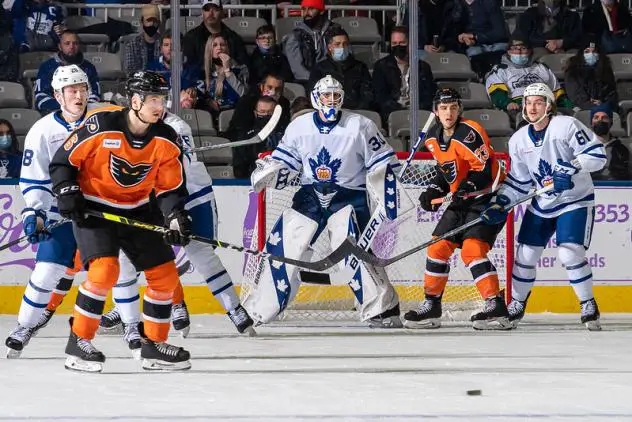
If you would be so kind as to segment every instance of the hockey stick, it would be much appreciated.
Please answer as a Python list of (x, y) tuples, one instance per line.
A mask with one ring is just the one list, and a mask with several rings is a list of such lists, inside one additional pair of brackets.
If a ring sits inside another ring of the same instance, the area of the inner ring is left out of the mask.
[(196, 147), (188, 149), (189, 152), (201, 152), (218, 149), (227, 148), (234, 148), (243, 146), (259, 144), (265, 140), (272, 132), (276, 127), (282, 115), (282, 108), (280, 105), (276, 105), (272, 115), (267, 124), (253, 137), (245, 140), (214, 145), (209, 145), (200, 147)]
[[(348, 237), (339, 247), (326, 257), (320, 260), (312, 262), (302, 261), (275, 255), (268, 253), (249, 249), (228, 243), (195, 235), (190, 235), (189, 238), (212, 246), (246, 253), (266, 259), (296, 266), (302, 268), (315, 271), (325, 271), (344, 259), (348, 255), (353, 254), (356, 250), (355, 242), (352, 237)], [(164, 234), (170, 231), (168, 228), (139, 221), (110, 213), (93, 210), (86, 210), (85, 214), (89, 216), (100, 218), (120, 224)]]
[[(465, 224), (447, 232), (420, 245), (393, 257), (385, 259), (379, 258), (372, 254), (363, 250), (355, 254), (359, 259), (367, 263), (380, 267), (385, 267), (390, 265), (403, 259), (440, 241), (453, 236), (483, 221), (481, 217), (479, 217)], [(521, 198), (515, 202), (504, 207), (504, 210), (509, 211), (519, 204), (526, 202), (537, 196), (544, 194), (552, 190), (554, 186), (552, 184), (533, 192)]]
[[(0, 246), (0, 251), (6, 250), (7, 249), (18, 244), (22, 241), (26, 239), (32, 235), (24, 235), (4, 245)], [(55, 222), (50, 224), (42, 229), (40, 232), (47, 231), (49, 231), (55, 228), (60, 226), (65, 223), (69, 222), (70, 220), (64, 218), (64, 219)]]
[[(468, 199), (474, 197), (479, 197), (489, 193), (493, 193), (498, 189), (500, 181), (500, 176), (503, 170), (499, 164), (497, 173), (491, 187), (478, 191), (467, 194), (462, 199)], [(445, 197), (432, 200), (431, 203), (433, 205), (440, 205), (440, 204), (452, 202), (453, 198), (453, 193), (449, 193)]]

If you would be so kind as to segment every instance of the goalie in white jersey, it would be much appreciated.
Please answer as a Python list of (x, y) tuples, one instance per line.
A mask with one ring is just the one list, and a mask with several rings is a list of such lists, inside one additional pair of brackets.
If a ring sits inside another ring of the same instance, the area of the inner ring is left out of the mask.
[[(328, 231), (332, 250), (339, 246), (349, 235), (357, 237), (368, 221), (370, 212), (367, 202), (367, 184), (383, 194), (376, 200), (384, 205), (384, 192), (393, 193), (395, 189), (385, 189), (385, 179), (395, 187), (395, 179), (392, 168), (399, 166), (392, 148), (387, 144), (372, 121), (360, 115), (341, 110), (344, 94), (342, 84), (328, 75), (317, 82), (311, 94), (312, 104), (317, 111), (300, 116), (289, 125), (281, 142), (269, 158), (258, 161), (258, 167), (251, 176), (254, 189), (259, 192), (268, 185), (275, 189), (282, 189), (296, 174), (301, 173), (301, 187), (294, 196), (292, 207), (284, 211), (275, 224), (266, 242), (266, 250), (272, 254), (299, 259), (324, 230)], [(262, 260), (257, 274), (256, 289), (244, 300), (244, 306), (256, 322), (266, 323), (276, 318), (296, 295), (300, 283), (295, 266)], [(398, 328), (402, 326), (399, 316), (399, 300), (383, 269), (362, 263), (348, 282), (362, 308), (361, 317), (373, 327)]]
[(480, 215), (486, 223), (497, 223), (506, 218), (507, 212), (504, 206), (526, 194), (534, 186), (538, 189), (553, 184), (554, 189), (533, 199), (526, 212), (519, 232), (512, 277), (512, 301), (508, 308), (514, 328), (523, 317), (530, 292), (536, 278), (536, 265), (550, 238), (555, 234), (559, 258), (566, 270), (572, 286), (581, 304), (581, 321), (591, 330), (600, 330), (599, 311), (592, 290), (592, 270), (586, 258), (586, 251), (590, 244), (594, 215), (594, 188), (590, 173), (602, 169), (607, 159), (603, 144), (593, 132), (575, 118), (555, 115), (555, 98), (549, 87), (541, 82), (526, 87), (524, 94), (523, 117), (530, 123), (516, 132), (509, 141), (511, 168), (507, 178), (499, 190), (494, 204)]

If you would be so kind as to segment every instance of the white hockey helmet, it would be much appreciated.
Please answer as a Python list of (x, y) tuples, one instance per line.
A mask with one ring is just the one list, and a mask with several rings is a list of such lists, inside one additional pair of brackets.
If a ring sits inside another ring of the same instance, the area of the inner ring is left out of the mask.
[[(533, 83), (525, 88), (523, 92), (523, 105), (522, 114), (524, 119), (528, 122), (532, 124), (536, 124), (540, 122), (548, 115), (553, 112), (555, 105), (556, 100), (554, 94), (548, 85), (544, 83)], [(547, 103), (547, 112), (542, 116), (535, 122), (530, 122), (527, 116), (526, 109), (526, 99), (531, 96), (537, 96), (544, 97)]]
[(87, 75), (78, 65), (73, 64), (66, 66), (59, 66), (55, 71), (52, 78), (51, 85), (54, 91), (62, 91), (64, 87), (78, 84), (85, 83), (88, 89), (90, 89), (89, 79)]
[[(311, 93), (311, 102), (314, 109), (320, 111), (327, 121), (335, 121), (344, 101), (344, 91), (341, 83), (335, 79), (330, 74), (319, 80), (314, 87)], [(324, 96), (330, 96), (331, 98), (326, 105), (320, 98)]]

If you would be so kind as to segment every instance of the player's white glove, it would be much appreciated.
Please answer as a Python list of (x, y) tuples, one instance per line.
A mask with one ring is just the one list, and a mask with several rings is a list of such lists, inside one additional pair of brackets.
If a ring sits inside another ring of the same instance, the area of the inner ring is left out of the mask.
[(275, 189), (281, 190), (285, 188), (288, 184), (299, 172), (289, 169), (286, 165), (279, 161), (274, 159), (270, 156), (267, 156), (262, 159), (256, 160), (256, 168), (251, 175), (251, 184), (255, 192), (260, 192), (267, 186), (271, 186)]

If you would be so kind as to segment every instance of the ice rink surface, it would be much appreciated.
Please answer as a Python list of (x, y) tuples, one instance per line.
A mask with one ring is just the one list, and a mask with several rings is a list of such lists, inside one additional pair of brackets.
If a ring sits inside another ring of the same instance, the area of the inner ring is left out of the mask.
[[(0, 421), (411, 421), (426, 420), (465, 421), (632, 421), (632, 318), (628, 316), (604, 316), (602, 332), (588, 332), (578, 322), (578, 316), (530, 316), (516, 332), (475, 332), (467, 326), (451, 326), (432, 331), (392, 330), (371, 330), (358, 323), (288, 322), (259, 329), (259, 338), (238, 337), (228, 319), (220, 316), (192, 316), (192, 330), (189, 339), (172, 339), (192, 352), (192, 370), (178, 373), (148, 373), (140, 369), (140, 363), (133, 360), (121, 338), (114, 336), (99, 336), (94, 342), (108, 357), (102, 374), (73, 373), (64, 369), (64, 350), (68, 333), (67, 316), (57, 316), (28, 346), (20, 360), (0, 359)], [(0, 316), (2, 340), (14, 325), (16, 316)], [(467, 396), (467, 390), (481, 390), (481, 396)]]

